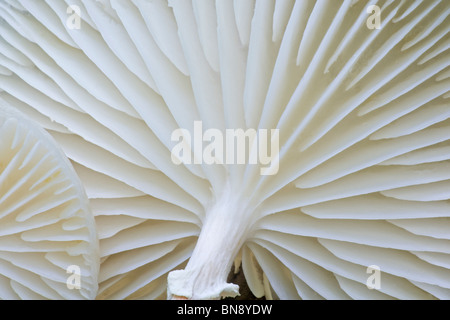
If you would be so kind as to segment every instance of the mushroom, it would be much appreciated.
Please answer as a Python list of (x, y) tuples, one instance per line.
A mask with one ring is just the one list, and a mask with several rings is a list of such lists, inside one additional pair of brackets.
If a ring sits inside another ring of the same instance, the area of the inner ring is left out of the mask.
[(99, 256), (97, 236), (94, 218), (90, 210), (88, 200), (80, 181), (69, 161), (49, 134), (33, 121), (14, 108), (0, 105), (0, 237), (0, 299), (94, 299), (97, 293), (98, 283)]
[[(448, 42), (450, 2), (444, 1), (343, 0), (296, 1), (292, 0), (262, 1), (155, 0), (47, 1), (6, 0), (0, 3), (0, 33), (1, 99), (37, 120), (54, 138), (71, 161), (84, 186), (95, 218), (100, 246), (99, 299), (215, 299), (238, 296), (238, 285), (226, 282), (230, 270), (242, 270), (253, 296), (279, 299), (450, 299), (450, 224), (449, 81)], [(222, 160), (234, 150), (219, 148), (230, 144), (225, 131), (240, 129), (244, 136), (245, 162)], [(270, 162), (250, 162), (262, 146), (267, 151), (271, 145)], [(375, 287), (369, 282), (379, 275)]]

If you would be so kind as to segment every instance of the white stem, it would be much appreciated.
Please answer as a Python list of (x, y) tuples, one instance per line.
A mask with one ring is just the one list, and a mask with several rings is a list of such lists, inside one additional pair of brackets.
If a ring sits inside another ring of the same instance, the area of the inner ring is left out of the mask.
[(242, 203), (239, 207), (239, 202), (232, 198), (231, 192), (227, 190), (217, 202), (208, 211), (197, 244), (189, 261), (185, 269), (170, 272), (168, 278), (168, 298), (203, 299), (219, 299), (222, 297), (234, 297), (239, 295), (239, 286), (234, 284), (227, 283), (226, 280), (235, 258), (245, 238), (248, 228), (248, 213)]

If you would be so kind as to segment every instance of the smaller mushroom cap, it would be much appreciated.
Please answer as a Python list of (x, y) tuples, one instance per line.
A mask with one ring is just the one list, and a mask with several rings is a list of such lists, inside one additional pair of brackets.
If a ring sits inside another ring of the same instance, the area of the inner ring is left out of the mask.
[(50, 299), (54, 300), (67, 299), (94, 299), (97, 292), (97, 280), (99, 265), (98, 243), (94, 219), (89, 208), (89, 203), (81, 184), (71, 164), (47, 132), (18, 111), (11, 108), (0, 105), (0, 299)]

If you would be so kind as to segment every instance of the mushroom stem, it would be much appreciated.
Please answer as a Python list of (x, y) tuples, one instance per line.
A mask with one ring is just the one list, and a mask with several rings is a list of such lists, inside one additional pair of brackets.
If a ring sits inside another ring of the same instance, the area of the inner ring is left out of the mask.
[(249, 217), (244, 205), (237, 205), (241, 202), (232, 199), (231, 192), (226, 191), (218, 201), (209, 209), (197, 243), (192, 255), (185, 269), (170, 272), (168, 276), (168, 299), (178, 299), (182, 298), (191, 299), (219, 299), (225, 297), (236, 297), (239, 293), (239, 286), (226, 281), (234, 260), (245, 239), (248, 229), (247, 217)]

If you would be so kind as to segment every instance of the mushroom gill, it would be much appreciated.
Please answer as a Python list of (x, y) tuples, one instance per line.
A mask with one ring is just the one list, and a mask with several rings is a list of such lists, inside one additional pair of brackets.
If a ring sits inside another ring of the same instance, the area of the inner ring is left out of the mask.
[(49, 134), (17, 110), (0, 105), (0, 266), (0, 299), (95, 299), (98, 287), (99, 251), (94, 219), (89, 208), (89, 203), (80, 181), (68, 160)]
[[(238, 286), (226, 282), (229, 270), (241, 266), (251, 292), (257, 297), (288, 299), (450, 299), (450, 200), (449, 1), (362, 0), (228, 0), (130, 0), (48, 0), (44, 1), (4, 0), (0, 2), (0, 97), (2, 102), (25, 113), (51, 134), (71, 161), (84, 186), (94, 215), (100, 244), (99, 299), (214, 298), (238, 295)], [(257, 140), (248, 141), (245, 163), (200, 161), (213, 137), (236, 129), (279, 131), (265, 140), (266, 146), (278, 138), (277, 171), (262, 175), (263, 163), (249, 163)], [(173, 161), (173, 133), (183, 129), (181, 137), (194, 136), (200, 122), (203, 133), (210, 132), (209, 138), (190, 145), (191, 163)], [(374, 266), (380, 270), (380, 287), (368, 288), (368, 270)]]

